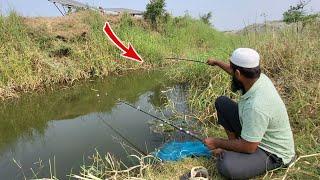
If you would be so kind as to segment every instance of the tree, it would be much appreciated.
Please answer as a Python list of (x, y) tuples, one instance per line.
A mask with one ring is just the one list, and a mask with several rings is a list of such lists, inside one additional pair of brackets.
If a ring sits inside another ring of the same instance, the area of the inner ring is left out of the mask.
[[(303, 29), (306, 25), (307, 24), (314, 21), (318, 16), (319, 18), (319, 14), (309, 14), (308, 16), (304, 10), (304, 7), (311, 1), (301, 1), (295, 6), (290, 6), (290, 7), (287, 11), (283, 13), (283, 21), (289, 24), (291, 23), (295, 23), (302, 22), (302, 29), (300, 30), (304, 30)], [(299, 31), (298, 25), (297, 27), (297, 31)]]
[(154, 27), (156, 28), (158, 23), (159, 19), (164, 18), (166, 15), (167, 14), (165, 9), (164, 9), (166, 5), (165, 2), (165, 0), (150, 0), (146, 7), (146, 12), (144, 14), (144, 18), (145, 20), (149, 20), (153, 26)]
[(212, 18), (212, 12), (208, 12), (208, 13), (201, 16), (200, 17), (201, 20), (206, 24), (211, 25), (210, 19)]
[(305, 16), (305, 13), (304, 8), (308, 3), (304, 1), (300, 1), (296, 6), (290, 6), (289, 10), (285, 11), (283, 15), (283, 21), (289, 24), (290, 23), (295, 23), (301, 21), (302, 21)]

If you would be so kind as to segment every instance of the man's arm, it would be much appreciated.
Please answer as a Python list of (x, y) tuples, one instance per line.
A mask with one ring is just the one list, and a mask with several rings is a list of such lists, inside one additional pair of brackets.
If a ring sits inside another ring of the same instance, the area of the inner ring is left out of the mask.
[(259, 143), (260, 142), (250, 142), (243, 139), (238, 139), (228, 140), (217, 138), (206, 138), (204, 141), (204, 142), (211, 150), (219, 148), (231, 151), (246, 153), (253, 153), (257, 150)]
[(230, 66), (230, 63), (226, 63), (224, 62), (211, 59), (210, 58), (207, 62), (207, 64), (211, 65), (212, 66), (217, 66), (224, 70), (226, 72), (231, 75), (232, 74), (232, 70)]

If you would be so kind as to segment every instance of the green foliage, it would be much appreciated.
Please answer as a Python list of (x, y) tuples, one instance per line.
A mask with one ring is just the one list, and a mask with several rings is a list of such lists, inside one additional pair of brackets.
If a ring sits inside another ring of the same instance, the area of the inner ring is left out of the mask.
[[(45, 64), (43, 64), (42, 68), (38, 67), (39, 63), (43, 57), (34, 44), (32, 40), (29, 36), (28, 32), (24, 25), (21, 17), (14, 12), (11, 12), (8, 17), (0, 16), (0, 21), (3, 26), (0, 27), (0, 37), (1, 41), (0, 48), (0, 70), (1, 74), (0, 79), (0, 88), (4, 86), (11, 86), (14, 84), (20, 84), (16, 88), (18, 89), (31, 88), (29, 85), (31, 83), (39, 84), (39, 76), (41, 76), (39, 73), (47, 68)], [(1, 97), (1, 90), (0, 95)]]
[(200, 17), (201, 20), (206, 24), (211, 25), (211, 22), (210, 21), (212, 17), (212, 12), (208, 12), (208, 13), (201, 16)]
[(301, 1), (295, 6), (290, 6), (290, 7), (285, 13), (284, 11), (283, 17), (283, 21), (287, 23), (295, 23), (301, 21), (302, 21), (305, 16), (305, 13), (304, 8), (307, 4), (306, 2), (302, 1)]
[(313, 21), (318, 17), (319, 17), (319, 14), (313, 14), (307, 15), (305, 11), (304, 10), (305, 6), (311, 1), (305, 2), (306, 1), (301, 1), (295, 6), (290, 6), (290, 7), (287, 11), (283, 13), (283, 21), (289, 24), (292, 23), (302, 22), (302, 26), (304, 27), (307, 23), (309, 23)]
[(166, 3), (165, 5), (165, 0), (149, 0), (151, 1), (147, 4), (145, 13), (144, 14), (144, 19), (150, 21), (153, 27), (156, 28), (157, 26), (158, 21), (160, 21), (164, 18), (166, 19), (168, 16), (165, 9)]
[[(111, 73), (115, 74), (120, 73), (128, 69), (136, 69), (156, 67), (174, 63), (172, 61), (164, 60), (164, 57), (173, 56), (194, 56), (199, 53), (204, 59), (210, 54), (225, 54), (230, 48), (226, 47), (232, 40), (201, 21), (193, 19), (189, 16), (173, 18), (165, 12), (166, 22), (159, 23), (157, 31), (150, 29), (143, 20), (136, 20), (126, 14), (117, 19), (113, 19), (112, 27), (114, 31), (125, 44), (131, 43), (144, 60), (143, 64), (136, 63), (125, 59), (120, 56), (121, 51), (112, 44), (102, 31), (105, 21), (111, 18), (103, 16), (97, 12), (86, 11), (82, 11), (75, 17), (80, 18), (79, 23), (88, 28), (87, 33), (79, 33), (74, 37), (70, 38), (67, 34), (62, 37), (50, 33), (45, 24), (40, 30), (36, 28), (25, 26), (23, 18), (14, 13), (7, 17), (0, 16), (0, 37), (2, 44), (0, 44), (0, 70), (1, 74), (0, 79), (0, 97), (7, 97), (13, 93), (37, 89), (59, 83), (63, 83), (70, 84), (77, 80), (89, 78), (93, 76), (103, 77)], [(74, 28), (67, 26), (63, 26), (65, 31), (70, 31), (70, 36)], [(72, 18), (71, 14), (68, 18)]]
[(134, 25), (134, 23), (132, 17), (127, 13), (125, 13), (121, 15), (120, 22), (120, 26), (124, 27), (122, 26), (128, 26), (130, 27)]

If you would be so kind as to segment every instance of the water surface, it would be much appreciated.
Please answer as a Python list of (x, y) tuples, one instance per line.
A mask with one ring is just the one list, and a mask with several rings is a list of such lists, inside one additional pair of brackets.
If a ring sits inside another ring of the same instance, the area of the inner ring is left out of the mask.
[[(25, 95), (18, 100), (10, 102), (3, 102), (0, 106), (0, 179), (19, 179), (36, 177), (49, 177), (53, 173), (60, 179), (67, 179), (66, 175), (72, 171), (77, 173), (81, 165), (90, 162), (88, 157), (97, 151), (102, 155), (109, 152), (126, 163), (131, 164), (128, 155), (133, 152), (123, 148), (120, 142), (128, 141), (136, 146), (135, 148), (145, 152), (153, 151), (166, 141), (163, 136), (150, 130), (150, 117), (123, 104), (117, 104), (118, 99), (124, 100), (150, 112), (161, 115), (154, 110), (161, 108), (166, 111), (162, 105), (177, 96), (178, 108), (184, 111), (186, 107), (182, 100), (184, 96), (183, 91), (168, 91), (172, 93), (160, 93), (169, 87), (164, 81), (162, 72), (135, 72), (121, 77), (111, 77), (101, 80), (78, 84), (70, 88)], [(53, 168), (50, 174), (49, 162)]]

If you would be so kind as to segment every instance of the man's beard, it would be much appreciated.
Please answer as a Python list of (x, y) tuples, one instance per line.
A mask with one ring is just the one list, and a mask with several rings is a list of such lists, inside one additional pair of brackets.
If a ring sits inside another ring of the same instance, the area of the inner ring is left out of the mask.
[(232, 76), (231, 87), (231, 91), (234, 92), (241, 91), (242, 95), (245, 94), (245, 89), (242, 83), (237, 79), (236, 78), (235, 76)]

